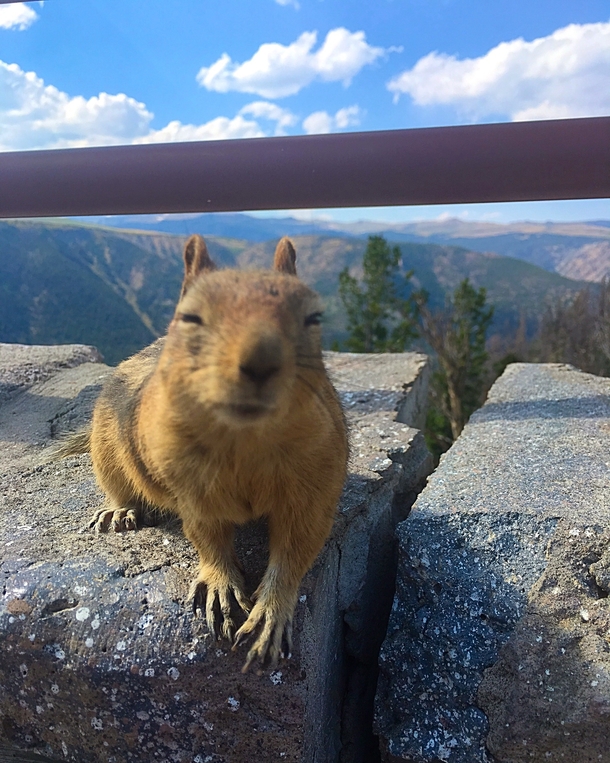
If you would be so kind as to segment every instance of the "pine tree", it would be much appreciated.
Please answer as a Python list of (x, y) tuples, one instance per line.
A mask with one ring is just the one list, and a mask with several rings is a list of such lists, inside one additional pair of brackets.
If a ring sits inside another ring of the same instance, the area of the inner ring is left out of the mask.
[(412, 301), (400, 297), (397, 292), (399, 285), (409, 285), (412, 271), (401, 278), (399, 274), (401, 254), (398, 246), (390, 247), (383, 236), (370, 236), (363, 260), (363, 274), (362, 283), (352, 276), (346, 267), (339, 275), (339, 295), (347, 313), (349, 337), (345, 343), (347, 349), (356, 352), (403, 352), (417, 334), (415, 326)]
[[(421, 333), (437, 355), (439, 368), (433, 379), (432, 391), (436, 399), (436, 420), (432, 424), (439, 434), (439, 447), (450, 435), (453, 440), (457, 438), (471, 415), (483, 402), (482, 398), (485, 390), (485, 365), (488, 357), (485, 347), (486, 334), (493, 317), (493, 307), (486, 304), (486, 290), (482, 288), (476, 290), (466, 278), (460, 283), (444, 310), (432, 313), (427, 304), (427, 293), (421, 292), (414, 295), (420, 320)], [(438, 417), (439, 413), (448, 420), (449, 428)]]

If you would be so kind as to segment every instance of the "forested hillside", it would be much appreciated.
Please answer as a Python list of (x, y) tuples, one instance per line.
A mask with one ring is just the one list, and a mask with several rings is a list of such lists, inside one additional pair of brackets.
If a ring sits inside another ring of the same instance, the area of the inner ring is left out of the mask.
[[(65, 222), (0, 222), (0, 341), (44, 344), (78, 342), (97, 346), (109, 363), (117, 363), (164, 332), (175, 308), (182, 277), (181, 252), (186, 237), (150, 231), (131, 231)], [(489, 302), (496, 306), (494, 333), (513, 331), (523, 315), (532, 333), (547, 304), (574, 293), (584, 285), (521, 261), (459, 247), (401, 242), (402, 270), (414, 270), (413, 286), (429, 291), (431, 305), (440, 305), (461, 280), (468, 276), (474, 286), (487, 288)], [(309, 235), (294, 236), (300, 277), (322, 294), (326, 304), (326, 344), (344, 336), (345, 319), (337, 294), (338, 275), (345, 266), (358, 276), (366, 240), (358, 237)], [(210, 235), (206, 239), (212, 256), (220, 266), (269, 267), (277, 239), (256, 243)]]
[(231, 213), (208, 213), (197, 215), (157, 215), (123, 216), (90, 218), (91, 222), (129, 229), (139, 228), (183, 235), (193, 234), (231, 236), (254, 242), (262, 242), (285, 235), (296, 236), (316, 235), (340, 237), (365, 238), (372, 234), (379, 234), (390, 240), (399, 242), (430, 243), (460, 247), (479, 252), (489, 252), (519, 259), (576, 280), (599, 281), (610, 275), (610, 221), (599, 220), (590, 222), (538, 223), (525, 222), (506, 224), (483, 222), (472, 222), (455, 218), (405, 223), (388, 223), (369, 221), (346, 223), (316, 219), (306, 220), (290, 218), (255, 217), (251, 215)]

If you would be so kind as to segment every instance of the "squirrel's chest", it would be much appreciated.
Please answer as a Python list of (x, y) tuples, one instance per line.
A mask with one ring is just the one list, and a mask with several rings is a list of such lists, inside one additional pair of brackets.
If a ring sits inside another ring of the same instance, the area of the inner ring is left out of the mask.
[(199, 455), (188, 459), (190, 467), (175, 483), (184, 494), (188, 494), (188, 503), (192, 510), (201, 511), (235, 523), (243, 523), (267, 514), (286, 503), (287, 495), (293, 492), (297, 483), (302, 479), (299, 453), (292, 447), (258, 443), (256, 447), (229, 447), (222, 451), (201, 450)]

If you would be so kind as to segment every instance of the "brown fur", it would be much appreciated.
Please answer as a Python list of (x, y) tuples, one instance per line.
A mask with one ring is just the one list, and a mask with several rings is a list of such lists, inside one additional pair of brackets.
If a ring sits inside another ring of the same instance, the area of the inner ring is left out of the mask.
[[(235, 635), (235, 647), (260, 625), (260, 632), (246, 659), (245, 671), (255, 659), (276, 665), (285, 641), (290, 649), (292, 617), (300, 581), (320, 551), (330, 531), (346, 472), (347, 450), (346, 426), (337, 395), (324, 370), (320, 348), (319, 297), (296, 278), (294, 247), (286, 237), (277, 246), (273, 272), (217, 271), (201, 238), (195, 235), (186, 243), (183, 291), (167, 336), (121, 364), (102, 390), (94, 412), (90, 440), (94, 471), (113, 508), (100, 511), (94, 522), (98, 529), (134, 529), (148, 506), (179, 514), (185, 533), (199, 552), (200, 568), (192, 589), (194, 606), (205, 610), (209, 627), (232, 639), (231, 594), (249, 616)], [(264, 515), (269, 519), (270, 563), (250, 605), (233, 548), (233, 527)]]

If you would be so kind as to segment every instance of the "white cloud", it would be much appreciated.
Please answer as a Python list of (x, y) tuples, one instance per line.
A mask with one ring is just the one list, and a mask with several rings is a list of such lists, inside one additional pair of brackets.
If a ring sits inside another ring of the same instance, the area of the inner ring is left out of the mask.
[(332, 116), (325, 111), (318, 111), (309, 115), (303, 122), (303, 128), (307, 134), (314, 134), (331, 133), (334, 121)]
[(325, 111), (320, 111), (310, 114), (303, 122), (303, 128), (307, 134), (320, 134), (333, 132), (355, 126), (359, 125), (363, 113), (357, 105), (338, 110), (334, 116), (330, 115)]
[(157, 130), (150, 128), (154, 116), (144, 104), (124, 94), (112, 95), (105, 93), (86, 99), (80, 95), (72, 97), (52, 86), (47, 84), (33, 72), (25, 72), (17, 65), (0, 62), (0, 151), (112, 145), (122, 144), (261, 137), (268, 135), (255, 118), (276, 121), (276, 132), (297, 120), (290, 113), (272, 104), (256, 103), (247, 106), (233, 118), (221, 116), (199, 125), (183, 124), (176, 120)]
[(276, 3), (282, 6), (287, 6), (292, 5), (297, 11), (300, 7), (300, 3), (296, 0), (275, 0)]
[(353, 77), (366, 65), (372, 63), (390, 51), (382, 48), (370, 46), (366, 41), (365, 34), (361, 31), (353, 33), (344, 28), (337, 28), (328, 32), (324, 41), (317, 51), (313, 51), (317, 38), (317, 32), (305, 32), (295, 41), (287, 46), (277, 43), (268, 43), (261, 45), (252, 58), (240, 64), (234, 63), (226, 52), (211, 66), (201, 68), (197, 75), (199, 84), (209, 90), (220, 92), (236, 91), (257, 94), (265, 98), (278, 98), (295, 94), (314, 81), (334, 82), (339, 81), (348, 87)]
[(413, 68), (392, 79), (387, 86), (397, 99), (401, 94), (409, 94), (417, 105), (452, 105), (469, 118), (476, 119), (491, 115), (507, 115), (514, 120), (562, 118), (603, 115), (610, 114), (610, 22), (567, 26), (549, 35), (529, 42), (519, 39), (501, 43), (479, 58), (461, 59), (435, 51), (420, 59)]
[(133, 143), (164, 143), (184, 141), (197, 141), (263, 137), (267, 135), (255, 121), (245, 119), (238, 115), (232, 119), (221, 116), (201, 125), (185, 125), (178, 121), (173, 121), (163, 128), (158, 130), (152, 130), (144, 136), (134, 139)]
[(0, 6), (0, 29), (15, 29), (22, 31), (26, 29), (30, 26), (38, 19), (38, 15), (34, 10), (24, 3), (13, 3)]
[(335, 115), (335, 124), (338, 129), (345, 129), (349, 127), (360, 125), (360, 120), (363, 115), (363, 113), (357, 105), (356, 105), (338, 110)]
[(48, 148), (127, 143), (137, 136), (147, 132), (153, 116), (143, 104), (123, 94), (111, 95), (102, 93), (87, 100), (81, 96), (71, 97), (52, 86), (48, 85), (33, 72), (25, 72), (16, 64), (0, 63), (0, 150), (16, 150), (32, 148)]
[(239, 115), (249, 115), (258, 119), (262, 119), (275, 122), (275, 135), (285, 135), (285, 129), (294, 125), (298, 118), (291, 112), (267, 101), (257, 101), (246, 105), (240, 110)]

